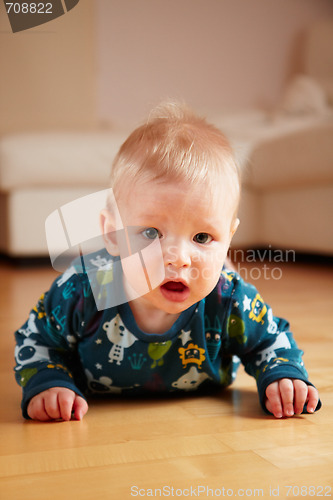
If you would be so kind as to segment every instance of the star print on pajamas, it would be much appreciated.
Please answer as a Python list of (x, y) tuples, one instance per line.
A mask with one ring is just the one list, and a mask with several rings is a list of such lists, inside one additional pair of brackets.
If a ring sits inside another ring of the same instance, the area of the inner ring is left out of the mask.
[(250, 311), (251, 309), (251, 298), (247, 297), (247, 295), (245, 295), (243, 301), (243, 310), (244, 312), (248, 310)]
[(182, 344), (183, 346), (192, 339), (190, 335), (191, 335), (191, 330), (187, 331), (181, 330), (181, 334), (179, 336), (180, 340), (181, 338)]

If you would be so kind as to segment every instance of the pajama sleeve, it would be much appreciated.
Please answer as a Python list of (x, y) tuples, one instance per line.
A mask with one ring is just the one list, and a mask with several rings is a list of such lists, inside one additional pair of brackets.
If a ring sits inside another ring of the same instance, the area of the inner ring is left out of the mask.
[[(290, 330), (289, 324), (285, 319), (275, 317), (269, 305), (265, 303), (260, 294), (253, 285), (247, 283), (233, 273), (232, 280), (232, 290), (229, 301), (229, 311), (226, 328), (227, 334), (226, 344), (229, 352), (238, 356), (241, 360), (247, 373), (251, 375), (256, 379), (260, 403), (264, 411), (268, 413), (265, 404), (265, 393), (267, 386), (273, 382), (283, 378), (298, 379), (309, 385), (313, 385), (309, 382), (307, 373), (302, 358), (303, 352), (298, 347)], [(316, 409), (321, 407), (320, 401)]]
[(77, 345), (81, 335), (81, 330), (84, 323), (83, 310), (83, 290), (82, 281), (72, 268), (73, 274), (69, 276), (64, 274), (55, 280), (49, 291), (41, 296), (36, 306), (32, 309), (26, 322), (20, 329), (15, 332), (16, 345), (15, 350), (15, 357), (16, 365), (14, 370), (17, 383), (21, 386), (23, 394), (22, 405), (23, 417), (28, 418), (27, 407), (31, 398), (41, 392), (53, 387), (64, 387), (72, 390), (84, 398), (83, 394), (78, 386), (75, 374), (78, 363)]

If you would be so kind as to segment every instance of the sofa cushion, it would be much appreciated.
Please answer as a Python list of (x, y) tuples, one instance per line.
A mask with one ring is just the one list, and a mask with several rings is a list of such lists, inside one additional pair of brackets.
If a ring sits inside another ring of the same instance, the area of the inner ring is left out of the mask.
[(107, 186), (108, 178), (112, 162), (120, 146), (127, 136), (126, 132), (111, 132), (96, 132), (40, 133), (18, 134), (3, 137), (0, 142), (0, 190), (7, 191), (18, 188), (36, 187), (95, 186)]
[(296, 188), (300, 186), (333, 182), (333, 150), (332, 146), (333, 134), (333, 112), (329, 111), (323, 115), (314, 113), (289, 115), (284, 113), (267, 114), (265, 119), (253, 120), (252, 124), (247, 121), (244, 125), (239, 121), (231, 126), (222, 116), (215, 120), (215, 124), (224, 132), (230, 141), (234, 150), (237, 162), (240, 168), (244, 185), (256, 190), (271, 189), (277, 189), (283, 187)]
[(246, 183), (257, 190), (275, 190), (283, 188), (293, 189), (307, 186), (311, 187), (333, 183), (333, 150), (332, 146), (333, 132), (333, 123), (319, 125), (306, 129), (296, 131), (263, 141), (253, 150), (247, 172)]
[(278, 107), (278, 111), (291, 115), (323, 114), (331, 111), (328, 109), (328, 100), (324, 88), (316, 80), (309, 76), (300, 74), (295, 76), (288, 84), (280, 100)]

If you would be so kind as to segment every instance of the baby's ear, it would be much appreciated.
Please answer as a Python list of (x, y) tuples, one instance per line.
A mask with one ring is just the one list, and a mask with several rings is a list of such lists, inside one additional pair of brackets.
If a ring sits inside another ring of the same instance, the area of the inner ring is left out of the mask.
[(237, 217), (232, 223), (230, 231), (230, 237), (232, 238), (234, 235), (240, 223), (240, 221)]
[(107, 209), (103, 209), (100, 213), (100, 221), (101, 233), (104, 241), (105, 247), (109, 254), (113, 256), (119, 256), (119, 250), (116, 235), (116, 223), (115, 218), (111, 211)]

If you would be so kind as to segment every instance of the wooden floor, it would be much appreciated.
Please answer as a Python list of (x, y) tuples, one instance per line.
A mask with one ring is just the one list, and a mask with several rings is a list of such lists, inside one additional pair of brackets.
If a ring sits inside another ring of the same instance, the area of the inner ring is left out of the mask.
[(41, 423), (23, 421), (20, 412), (20, 390), (13, 377), (13, 331), (25, 321), (30, 308), (57, 274), (48, 268), (19, 269), (0, 263), (0, 395), (0, 498), (4, 500), (102, 499), (159, 498), (218, 498), (239, 496), (261, 498), (308, 498), (333, 496), (333, 269), (327, 265), (297, 263), (269, 264), (259, 280), (258, 263), (253, 271), (249, 264), (242, 264), (242, 273), (254, 282), (275, 313), (290, 319), (296, 339), (305, 351), (305, 361), (311, 379), (320, 391), (323, 407), (317, 414), (281, 420), (264, 415), (259, 408), (254, 380), (241, 371), (234, 386), (220, 395), (188, 398), (125, 401), (120, 399), (91, 402), (89, 411), (83, 422)]

